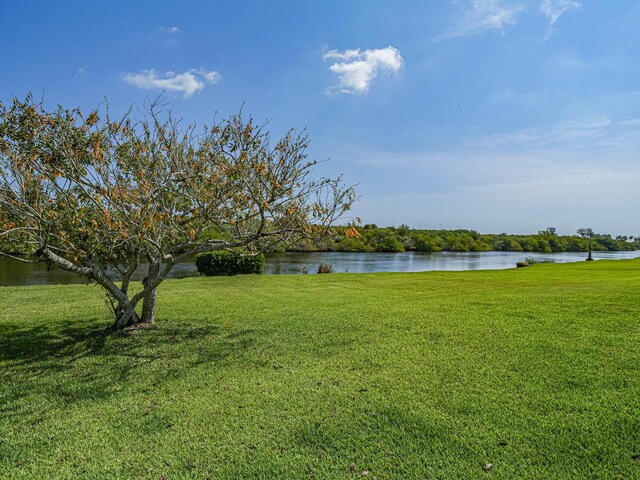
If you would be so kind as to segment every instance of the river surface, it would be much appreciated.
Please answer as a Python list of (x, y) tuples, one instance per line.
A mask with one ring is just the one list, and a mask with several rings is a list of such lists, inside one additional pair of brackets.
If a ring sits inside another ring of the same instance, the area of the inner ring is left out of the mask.
[[(310, 273), (316, 273), (320, 264), (330, 264), (335, 272), (363, 273), (368, 272), (397, 272), (487, 270), (515, 268), (516, 262), (523, 261), (525, 257), (533, 257), (540, 261), (560, 263), (584, 261), (586, 253), (571, 252), (547, 254), (541, 253), (506, 252), (448, 252), (430, 253), (414, 252), (392, 253), (366, 253), (321, 252), (317, 253), (291, 253), (267, 254), (265, 260), (265, 274), (299, 274), (306, 270)], [(19, 285), (34, 285), (83, 283), (83, 278), (57, 268), (48, 269), (45, 264), (27, 264), (6, 258), (0, 258), (0, 286)], [(174, 267), (169, 278), (181, 278), (198, 275), (192, 259)], [(594, 259), (627, 259), (640, 257), (640, 250), (629, 252), (593, 252)], [(134, 279), (139, 280), (145, 276), (145, 270), (142, 266), (135, 274)]]

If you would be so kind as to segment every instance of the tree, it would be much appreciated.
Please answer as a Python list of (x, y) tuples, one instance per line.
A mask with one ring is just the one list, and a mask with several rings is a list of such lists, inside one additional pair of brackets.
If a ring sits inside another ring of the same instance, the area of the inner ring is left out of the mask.
[(592, 252), (592, 241), (596, 236), (596, 235), (591, 228), (578, 228), (577, 233), (580, 237), (584, 239), (588, 239), (588, 254), (587, 261), (593, 261)]
[(557, 229), (554, 227), (548, 227), (544, 230), (538, 231), (538, 235), (545, 236), (557, 236)]
[(584, 239), (593, 239), (596, 235), (591, 228), (579, 228), (577, 231), (577, 235)]
[[(207, 250), (234, 250), (250, 253), (260, 251), (277, 242), (289, 243), (325, 233), (351, 206), (355, 192), (339, 179), (313, 178), (315, 162), (307, 160), (308, 136), (291, 130), (273, 144), (265, 126), (243, 117), (242, 112), (198, 131), (194, 125), (181, 126), (159, 100), (150, 104), (134, 119), (131, 111), (119, 118), (112, 118), (107, 107), (84, 116), (79, 108), (48, 111), (30, 95), (24, 100), (13, 99), (11, 106), (0, 105), (0, 254), (28, 262), (44, 261), (83, 276), (104, 288), (114, 315), (116, 328), (154, 321), (157, 288), (175, 264), (188, 255)], [(138, 293), (129, 293), (133, 273), (142, 264), (147, 264), (147, 275)], [(135, 308), (142, 301), (140, 317)]]

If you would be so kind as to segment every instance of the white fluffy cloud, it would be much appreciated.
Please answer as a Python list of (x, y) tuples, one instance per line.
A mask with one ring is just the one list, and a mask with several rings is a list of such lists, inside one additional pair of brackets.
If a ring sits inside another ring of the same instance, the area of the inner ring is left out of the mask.
[(367, 93), (372, 82), (377, 76), (380, 70), (394, 73), (400, 70), (403, 64), (403, 59), (398, 48), (390, 46), (382, 49), (369, 49), (365, 50), (355, 49), (342, 51), (332, 50), (327, 52), (323, 55), (324, 60), (334, 60), (329, 69), (338, 77), (338, 85), (332, 89), (341, 93)]
[(166, 72), (163, 76), (158, 74), (155, 69), (144, 70), (138, 73), (123, 73), (122, 78), (125, 82), (142, 89), (147, 89), (162, 90), (182, 93), (185, 99), (192, 96), (195, 93), (203, 89), (206, 85), (218, 83), (222, 78), (218, 72), (214, 71), (209, 71), (202, 68), (198, 69), (190, 69), (182, 73), (178, 73), (171, 71)]
[(572, 0), (543, 0), (540, 7), (541, 11), (547, 17), (549, 22), (544, 40), (548, 40), (553, 34), (553, 28), (555, 24), (562, 15), (569, 10), (582, 8), (579, 2)]

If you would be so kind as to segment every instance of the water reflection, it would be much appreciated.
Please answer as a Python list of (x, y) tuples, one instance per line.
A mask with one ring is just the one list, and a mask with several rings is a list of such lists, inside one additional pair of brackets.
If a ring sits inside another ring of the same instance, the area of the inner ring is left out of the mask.
[[(364, 273), (369, 272), (411, 272), (435, 270), (461, 271), (468, 270), (514, 268), (516, 262), (523, 260), (525, 256), (532, 256), (538, 260), (559, 263), (583, 261), (587, 254), (571, 252), (549, 254), (513, 252), (451, 252), (429, 253), (414, 252), (392, 253), (354, 253), (322, 252), (320, 253), (292, 253), (270, 254), (266, 256), (265, 274), (301, 274), (305, 269), (310, 273), (315, 273), (321, 263), (331, 264), (334, 272)], [(55, 267), (49, 269), (43, 264), (26, 264), (6, 258), (0, 258), (0, 285), (29, 285), (83, 283), (83, 278)], [(169, 278), (182, 278), (197, 275), (193, 259), (188, 259), (183, 263), (176, 265)], [(594, 252), (594, 259), (616, 259), (635, 258), (640, 256), (640, 252)], [(140, 280), (147, 274), (144, 264), (135, 273), (134, 280)]]
[[(515, 268), (516, 262), (524, 260), (524, 256), (531, 256), (540, 261), (559, 263), (581, 261), (586, 258), (586, 253), (574, 252), (556, 253), (552, 254), (512, 252), (446, 252), (432, 253), (414, 252), (392, 253), (362, 253), (322, 252), (320, 253), (285, 253), (268, 255), (265, 265), (265, 273), (301, 273), (306, 266), (310, 273), (315, 273), (319, 264), (328, 263), (332, 265), (335, 272), (347, 272), (358, 273), (391, 271), (402, 272), (412, 272), (436, 270), (451, 271)], [(640, 252), (594, 252), (594, 259), (614, 259), (635, 258), (640, 256)]]

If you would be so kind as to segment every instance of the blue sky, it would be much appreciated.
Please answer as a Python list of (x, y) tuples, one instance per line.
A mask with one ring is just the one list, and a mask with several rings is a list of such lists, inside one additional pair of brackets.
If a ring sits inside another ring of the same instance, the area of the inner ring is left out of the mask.
[(0, 99), (45, 91), (46, 103), (91, 108), (107, 97), (115, 110), (121, 111), (165, 90), (173, 110), (186, 119), (202, 123), (237, 111), (241, 104), (257, 119), (270, 119), (273, 132), (278, 134), (290, 127), (307, 127), (311, 139), (310, 156), (323, 161), (319, 172), (333, 176), (343, 172), (346, 182), (357, 183), (361, 197), (353, 212), (367, 223), (408, 225), (425, 228), (470, 228), (485, 232), (531, 233), (551, 225), (568, 234), (585, 225), (602, 232), (640, 235), (638, 212), (640, 200), (640, 2), (627, 0), (484, 0), (356, 1), (62, 2), (2, 1)]

